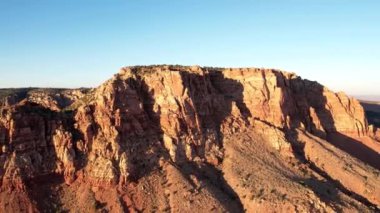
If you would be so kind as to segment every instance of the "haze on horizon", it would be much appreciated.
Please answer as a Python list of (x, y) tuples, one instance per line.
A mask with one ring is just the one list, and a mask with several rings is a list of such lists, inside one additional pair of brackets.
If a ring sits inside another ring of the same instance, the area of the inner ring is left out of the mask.
[(120, 67), (131, 65), (172, 64), (229, 67), (257, 67), (274, 68), (297, 73), (304, 78), (317, 81), (336, 91), (344, 91), (350, 95), (372, 97), (379, 97), (380, 85), (380, 0), (364, 0), (360, 1), (348, 0), (314, 0), (308, 1), (298, 0), (276, 1), (272, 0), (242, 1), (238, 4), (233, 0), (206, 1), (183, 0), (179, 1), (159, 0), (120, 1), (80, 0), (54, 1), (41, 0), (35, 1), (20, 0), (16, 1), (6, 0), (0, 2), (0, 88), (13, 87), (94, 87), (111, 77)]

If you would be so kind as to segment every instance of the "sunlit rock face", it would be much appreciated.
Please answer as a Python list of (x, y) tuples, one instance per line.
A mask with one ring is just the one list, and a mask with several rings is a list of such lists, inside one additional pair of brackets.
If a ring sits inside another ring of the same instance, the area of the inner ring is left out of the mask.
[[(369, 131), (364, 112), (358, 101), (348, 97), (342, 93), (334, 93), (316, 82), (304, 80), (294, 74), (275, 70), (251, 68), (218, 68), (175, 66), (163, 66), (126, 67), (103, 84), (88, 92), (74, 91), (63, 94), (67, 103), (44, 93), (34, 93), (22, 101), (10, 101), (1, 109), (0, 120), (1, 167), (0, 174), (2, 188), (17, 191), (28, 191), (28, 182), (40, 177), (54, 175), (63, 178), (64, 182), (72, 188), (76, 187), (76, 183), (86, 183), (93, 187), (108, 186), (130, 187), (130, 182), (140, 182), (156, 171), (168, 168), (167, 163), (181, 167), (192, 164), (192, 169), (210, 167), (223, 172), (223, 161), (227, 158), (225, 142), (236, 136), (250, 131), (253, 137), (261, 138), (272, 149), (283, 157), (297, 158), (297, 152), (305, 154), (301, 147), (306, 147), (306, 158), (312, 161), (316, 158), (310, 151), (310, 142), (294, 135), (296, 130), (327, 141), (337, 136), (357, 139), (370, 137), (375, 130)], [(375, 205), (379, 205), (379, 200), (374, 198), (374, 194), (357, 192), (355, 187), (346, 187), (354, 191)], [(180, 170), (201, 186), (200, 177), (188, 174), (194, 170)], [(232, 187), (241, 201), (240, 191)], [(132, 198), (125, 198), (127, 203), (135, 203)], [(250, 206), (242, 201), (243, 207)], [(338, 179), (345, 176), (333, 176)], [(256, 146), (253, 141), (249, 146)]]

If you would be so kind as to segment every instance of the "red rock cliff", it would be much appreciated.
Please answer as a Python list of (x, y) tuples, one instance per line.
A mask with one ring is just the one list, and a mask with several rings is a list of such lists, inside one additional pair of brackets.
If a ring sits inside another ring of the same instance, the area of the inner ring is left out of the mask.
[[(55, 174), (63, 176), (67, 185), (76, 182), (90, 182), (95, 185), (124, 185), (130, 180), (137, 180), (160, 166), (161, 159), (167, 159), (179, 165), (184, 162), (202, 162), (218, 167), (225, 157), (224, 138), (246, 131), (254, 130), (268, 138), (270, 146), (282, 153), (292, 153), (297, 146), (292, 145), (288, 133), (296, 129), (307, 132), (326, 140), (333, 138), (366, 138), (369, 134), (364, 112), (358, 101), (341, 93), (334, 93), (316, 82), (304, 80), (294, 74), (273, 70), (250, 68), (211, 68), (175, 66), (151, 66), (147, 67), (125, 67), (111, 79), (85, 96), (86, 101), (81, 102), (80, 106), (72, 111), (61, 111), (55, 107), (50, 109), (48, 104), (40, 105), (26, 101), (3, 108), (0, 117), (1, 166), (0, 175), (2, 188), (15, 188), (22, 191), (28, 181), (41, 176)], [(334, 142), (341, 146), (342, 139)], [(368, 199), (374, 203), (379, 201)]]

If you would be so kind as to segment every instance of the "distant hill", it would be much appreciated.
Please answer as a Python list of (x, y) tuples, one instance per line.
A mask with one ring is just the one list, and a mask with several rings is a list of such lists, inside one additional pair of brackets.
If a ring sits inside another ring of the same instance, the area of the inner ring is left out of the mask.
[(366, 116), (369, 123), (377, 127), (380, 127), (380, 102), (372, 101), (368, 101), (360, 100), (361, 105), (362, 105), (365, 110)]
[(91, 89), (85, 88), (74, 89), (54, 88), (4, 88), (0, 90), (0, 106), (13, 105), (22, 101), (27, 100), (31, 102), (37, 103), (49, 108), (56, 110), (62, 109), (71, 105), (78, 100), (85, 96)]
[(378, 95), (354, 95), (355, 98), (359, 100), (363, 100), (365, 102), (379, 102), (380, 104), (380, 96)]

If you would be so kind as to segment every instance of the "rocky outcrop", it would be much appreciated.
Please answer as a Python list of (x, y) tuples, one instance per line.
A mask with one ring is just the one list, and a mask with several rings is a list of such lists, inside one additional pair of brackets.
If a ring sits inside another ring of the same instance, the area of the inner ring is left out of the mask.
[[(306, 132), (322, 140), (330, 141), (339, 145), (334, 138), (356, 138), (358, 144), (365, 145), (360, 143), (360, 139), (370, 136), (364, 112), (358, 101), (341, 93), (335, 93), (315, 82), (304, 80), (294, 74), (280, 71), (252, 68), (219, 68), (172, 66), (125, 67), (111, 79), (92, 91), (85, 94), (79, 91), (73, 91), (53, 96), (39, 93), (29, 93), (28, 98), (21, 102), (9, 103), (1, 109), (0, 122), (1, 165), (0, 176), (2, 187), (27, 191), (26, 183), (40, 176), (55, 174), (63, 177), (65, 183), (74, 187), (78, 183), (88, 183), (93, 186), (110, 186), (129, 187), (131, 181), (138, 182), (169, 163), (182, 168), (176, 169), (188, 177), (183, 180), (197, 180), (189, 186), (199, 185), (199, 181), (207, 176), (210, 183), (223, 188), (207, 187), (212, 191), (224, 190), (231, 197), (243, 199), (240, 195), (234, 195), (218, 173), (222, 168), (223, 161), (227, 158), (224, 143), (227, 138), (253, 131), (252, 137), (258, 137), (283, 156), (298, 159), (300, 152), (302, 156), (299, 160), (306, 164), (308, 160), (314, 161), (314, 156), (309, 156), (311, 141), (308, 145), (291, 136), (296, 130)], [(374, 194), (368, 195), (360, 188), (346, 187), (358, 194), (371, 204), (380, 205)], [(327, 171), (330, 178), (339, 179), (346, 176), (335, 176)], [(368, 160), (367, 163), (376, 168), (375, 161)], [(68, 102), (57, 101), (58, 96), (68, 100)], [(213, 168), (206, 172), (202, 168)], [(127, 203), (133, 203), (128, 196)], [(341, 183), (350, 185), (349, 181)], [(303, 208), (313, 208), (308, 205)]]
[(79, 105), (78, 101), (83, 99), (86, 94), (90, 93), (89, 89), (62, 89), (40, 88), (21, 88), (19, 89), (0, 89), (0, 106), (7, 106), (14, 105), (22, 101), (27, 100), (30, 102), (36, 103), (40, 105), (55, 111), (61, 110), (71, 105)]
[[(25, 180), (52, 173), (57, 173), (62, 174), (67, 178), (72, 179), (73, 171), (74, 167), (73, 162), (75, 155), (72, 145), (72, 136), (69, 127), (69, 122), (64, 113), (58, 113), (34, 103), (27, 102), (23, 102), (9, 108), (3, 108), (1, 112), (2, 116), (0, 120), (2, 124), (1, 138), (3, 138), (1, 143), (2, 149), (1, 157), (4, 159), (1, 176), (3, 181), (3, 186), (21, 188)], [(15, 179), (18, 183), (13, 183)]]

